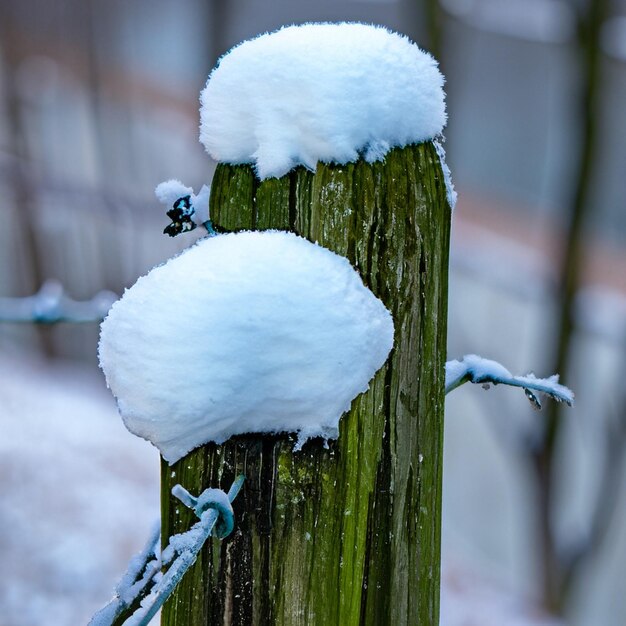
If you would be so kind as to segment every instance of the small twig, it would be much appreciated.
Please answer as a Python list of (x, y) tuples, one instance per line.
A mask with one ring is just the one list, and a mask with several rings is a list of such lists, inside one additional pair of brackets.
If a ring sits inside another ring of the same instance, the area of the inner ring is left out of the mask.
[(564, 402), (570, 406), (574, 403), (574, 394), (570, 389), (558, 383), (558, 374), (544, 379), (536, 378), (532, 373), (525, 376), (514, 376), (506, 368), (496, 361), (485, 359), (476, 355), (465, 355), (461, 361), (455, 360), (446, 363), (445, 393), (448, 393), (467, 382), (481, 384), (486, 387), (490, 384), (496, 385), (501, 384), (523, 388), (527, 397), (535, 409), (541, 409), (541, 404), (537, 392), (548, 396), (559, 402)]

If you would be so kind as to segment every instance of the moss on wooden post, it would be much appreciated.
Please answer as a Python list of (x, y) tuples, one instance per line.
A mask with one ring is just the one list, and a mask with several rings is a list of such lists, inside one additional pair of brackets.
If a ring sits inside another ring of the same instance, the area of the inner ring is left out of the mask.
[(162, 463), (162, 509), (164, 537), (188, 529), (193, 515), (169, 495), (176, 482), (195, 494), (210, 486), (227, 489), (238, 472), (246, 475), (245, 487), (235, 503), (236, 529), (228, 539), (208, 544), (162, 612), (163, 626), (192, 626), (220, 624), (421, 626), (439, 624), (440, 523), (448, 255), (450, 215), (442, 171), (433, 144), (427, 143), (390, 151), (383, 163), (319, 164), (315, 173), (300, 168), (281, 178), (258, 182), (249, 166), (219, 165), (212, 183), (211, 217), (221, 229), (289, 229), (348, 258), (365, 282), (392, 312), (395, 328), (394, 350), (365, 393), (354, 401), (350, 412), (342, 418), (337, 442), (309, 441), (300, 452), (293, 452), (294, 436), (238, 436), (221, 445), (204, 445), (170, 467)]

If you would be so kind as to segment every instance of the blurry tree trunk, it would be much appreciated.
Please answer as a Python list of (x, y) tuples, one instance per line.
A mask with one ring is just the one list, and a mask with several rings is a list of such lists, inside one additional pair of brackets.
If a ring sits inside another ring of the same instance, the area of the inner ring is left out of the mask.
[[(580, 12), (578, 26), (578, 47), (580, 80), (578, 110), (581, 135), (578, 150), (573, 195), (567, 219), (567, 236), (560, 265), (559, 288), (557, 295), (557, 325), (558, 330), (553, 363), (549, 370), (568, 378), (574, 332), (574, 318), (575, 298), (580, 286), (581, 272), (584, 265), (587, 214), (592, 205), (589, 197), (596, 159), (599, 114), (601, 59), (600, 34), (609, 6), (609, 0), (590, 0)], [(550, 402), (546, 408), (544, 434), (538, 444), (533, 442), (532, 455), (537, 481), (540, 539), (539, 552), (541, 563), (543, 601), (548, 609), (562, 615), (579, 566), (598, 546), (599, 538), (591, 527), (588, 539), (576, 546), (564, 546), (558, 544), (553, 522), (553, 508), (557, 499), (554, 468), (558, 462), (558, 445), (562, 423), (562, 404)]]
[(424, 17), (427, 27), (427, 38), (426, 49), (437, 59), (442, 59), (442, 53), (442, 11), (439, 0), (424, 0)]
[(238, 436), (221, 445), (204, 445), (171, 466), (162, 465), (163, 537), (188, 529), (193, 515), (169, 495), (176, 482), (196, 494), (209, 486), (227, 489), (238, 472), (247, 476), (243, 491), (235, 502), (236, 528), (230, 538), (207, 545), (162, 612), (163, 626), (195, 626), (211, 624), (425, 626), (439, 624), (440, 529), (448, 255), (450, 214), (440, 162), (431, 142), (393, 150), (382, 163), (319, 164), (315, 173), (299, 168), (281, 178), (258, 182), (250, 166), (219, 165), (212, 183), (211, 216), (222, 229), (289, 229), (348, 258), (366, 283), (394, 314), (395, 342), (391, 356), (372, 381), (369, 390), (354, 401), (350, 412), (341, 419), (339, 439), (326, 445), (320, 440), (309, 441), (300, 452), (293, 452), (294, 436)]
[[(0, 54), (2, 65), (2, 73), (0, 87), (0, 97), (7, 116), (7, 145), (8, 151), (13, 160), (10, 178), (10, 185), (12, 194), (11, 201), (17, 208), (15, 212), (19, 231), (19, 237), (26, 250), (24, 257), (28, 259), (30, 280), (21, 286), (18, 296), (28, 296), (40, 289), (46, 278), (45, 266), (36, 230), (36, 220), (37, 198), (28, 170), (30, 162), (23, 107), (18, 88), (18, 71), (23, 53), (12, 17), (12, 6), (0, 4)], [(54, 355), (54, 344), (50, 329), (40, 325), (36, 330), (38, 341), (42, 354), (49, 357)]]

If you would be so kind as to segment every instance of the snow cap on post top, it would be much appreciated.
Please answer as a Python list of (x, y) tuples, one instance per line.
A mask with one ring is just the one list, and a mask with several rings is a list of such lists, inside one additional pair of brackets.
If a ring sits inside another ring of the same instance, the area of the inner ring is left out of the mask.
[(442, 132), (446, 122), (444, 79), (433, 57), (419, 48), (406, 37), (381, 27), (355, 23), (324, 23), (287, 27), (242, 43), (223, 56), (211, 75), (201, 95), (200, 139), (210, 156), (219, 161), (233, 164), (254, 163), (259, 178), (280, 177), (299, 164), (314, 170), (318, 161), (344, 163), (355, 161), (361, 156), (370, 162), (382, 159), (390, 149), (433, 139)]

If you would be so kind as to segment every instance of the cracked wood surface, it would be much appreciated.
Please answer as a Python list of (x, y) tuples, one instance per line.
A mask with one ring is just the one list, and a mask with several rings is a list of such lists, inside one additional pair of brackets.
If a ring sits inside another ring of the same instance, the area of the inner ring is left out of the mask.
[(450, 215), (440, 163), (431, 142), (392, 150), (382, 163), (319, 164), (315, 173), (299, 168), (279, 179), (257, 180), (250, 166), (218, 165), (212, 184), (210, 214), (217, 227), (228, 230), (289, 229), (348, 258), (364, 281), (392, 312), (395, 328), (394, 348), (389, 359), (341, 421), (338, 441), (309, 441), (300, 452), (293, 452), (294, 435), (255, 435), (234, 437), (223, 445), (209, 444), (196, 449), (172, 466), (162, 463), (162, 509), (164, 537), (188, 529), (193, 515), (168, 494), (177, 482), (196, 495), (209, 486), (227, 489), (240, 471), (247, 479), (235, 503), (236, 529), (224, 542), (210, 541), (162, 611), (163, 626), (248, 625), (301, 625), (436, 626), (439, 619), (439, 590), (444, 368), (446, 350), (447, 282)]

